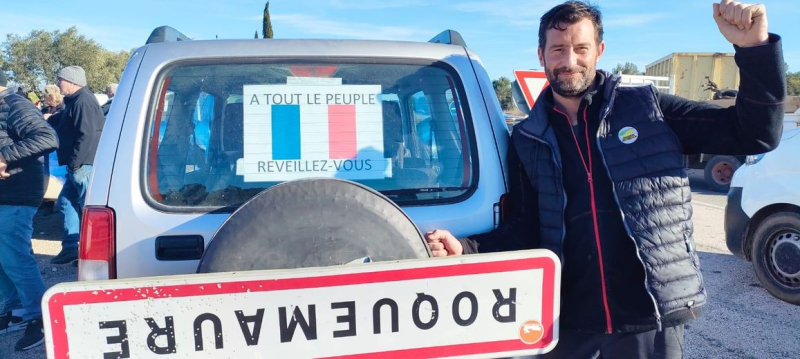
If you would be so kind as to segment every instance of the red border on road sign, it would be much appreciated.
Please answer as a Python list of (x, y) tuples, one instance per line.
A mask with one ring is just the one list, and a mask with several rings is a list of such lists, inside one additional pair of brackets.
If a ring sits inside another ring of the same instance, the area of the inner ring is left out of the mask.
[(515, 77), (520, 88), (522, 90), (529, 108), (532, 109), (535, 102), (539, 94), (543, 91), (549, 86), (549, 82), (545, 82), (545, 84), (542, 88), (540, 92), (536, 94), (536, 97), (534, 97), (530, 89), (527, 85), (525, 79), (531, 78), (546, 79), (546, 75), (544, 71), (522, 70), (515, 70), (514, 73)]
[(215, 281), (204, 284), (188, 284), (153, 287), (128, 288), (102, 291), (96, 290), (56, 293), (50, 297), (48, 303), (55, 359), (68, 359), (69, 348), (66, 328), (65, 307), (73, 305), (164, 299), (168, 298), (275, 291), (318, 288), (460, 276), (539, 269), (543, 270), (543, 285), (542, 322), (545, 329), (544, 339), (533, 345), (524, 344), (520, 339), (511, 340), (432, 347), (352, 355), (335, 357), (352, 359), (373, 358), (401, 358), (418, 357), (461, 356), (488, 353), (518, 351), (544, 348), (550, 345), (553, 339), (554, 310), (555, 264), (551, 258), (532, 258), (468, 264), (461, 264), (430, 268), (418, 268), (298, 278), (224, 282)]

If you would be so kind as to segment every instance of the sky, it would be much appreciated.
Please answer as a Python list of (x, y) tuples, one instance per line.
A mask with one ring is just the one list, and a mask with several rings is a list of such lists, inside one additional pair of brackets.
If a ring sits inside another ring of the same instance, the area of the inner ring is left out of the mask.
[[(477, 53), (492, 78), (512, 77), (515, 69), (540, 69), (536, 52), (538, 40), (538, 20), (542, 14), (562, 0), (499, 0), (487, 1), (465, 0), (403, 0), (394, 2), (367, 0), (271, 0), (270, 10), (275, 38), (316, 38), (426, 41), (447, 28), (461, 33), (468, 47)], [(264, 0), (175, 0), (165, 1), (147, 0), (127, 1), (51, 0), (39, 1), (35, 7), (26, 2), (6, 0), (0, 13), (0, 35), (13, 34), (24, 36), (35, 30), (63, 30), (75, 25), (79, 33), (96, 41), (109, 51), (129, 50), (143, 45), (152, 30), (160, 25), (169, 25), (195, 39), (215, 39), (253, 38), (255, 30), (261, 33)], [(712, 17), (712, 1), (690, 0), (655, 1), (637, 0), (594, 0), (604, 14), (606, 51), (597, 68), (610, 70), (619, 63), (634, 62), (642, 72), (646, 66), (674, 52), (733, 52), (733, 48), (720, 34)], [(782, 35), (785, 59), (791, 71), (800, 71), (800, 7), (797, 0), (762, 0), (767, 7), (770, 31)]]

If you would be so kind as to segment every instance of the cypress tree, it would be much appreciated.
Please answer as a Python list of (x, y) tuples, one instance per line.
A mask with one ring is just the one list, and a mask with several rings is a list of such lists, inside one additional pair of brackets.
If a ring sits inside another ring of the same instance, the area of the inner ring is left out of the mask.
[(262, 34), (264, 38), (271, 39), (273, 38), (273, 32), (270, 18), (269, 9), (269, 1), (267, 1), (265, 5), (263, 17), (263, 25)]

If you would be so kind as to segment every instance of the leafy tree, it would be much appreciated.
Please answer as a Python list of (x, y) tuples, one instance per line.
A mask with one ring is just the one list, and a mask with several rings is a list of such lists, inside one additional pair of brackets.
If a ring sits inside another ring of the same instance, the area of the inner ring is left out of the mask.
[(502, 111), (510, 111), (514, 109), (513, 97), (512, 95), (511, 82), (508, 78), (504, 77), (500, 77), (500, 78), (492, 82), (497, 97), (501, 105)]
[(103, 92), (108, 84), (118, 82), (131, 53), (127, 51), (114, 52), (106, 50), (94, 41), (78, 33), (74, 26), (64, 31), (57, 30), (52, 32), (41, 30), (34, 30), (24, 37), (14, 34), (7, 35), (6, 41), (1, 45), (3, 69), (9, 72), (10, 78), (13, 82), (26, 88), (42, 88), (47, 84), (55, 84), (58, 70), (65, 66), (74, 65), (83, 67), (87, 74), (88, 85), (93, 92)]
[(639, 71), (638, 67), (633, 63), (629, 62), (624, 63), (626, 64), (618, 64), (612, 71), (612, 73), (616, 74), (623, 73), (621, 74), (636, 75), (643, 75), (644, 73)]
[(267, 1), (265, 5), (263, 17), (262, 34), (264, 38), (271, 39), (273, 38), (273, 32), (270, 18), (269, 9), (269, 1)]

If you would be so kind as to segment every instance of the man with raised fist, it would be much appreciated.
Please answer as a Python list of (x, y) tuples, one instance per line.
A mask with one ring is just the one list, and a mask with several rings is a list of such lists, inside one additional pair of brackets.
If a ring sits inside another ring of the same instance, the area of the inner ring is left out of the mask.
[(538, 56), (550, 85), (539, 97), (528, 118), (514, 128), (508, 155), (510, 206), (500, 226), (491, 232), (457, 239), (448, 231), (439, 229), (425, 234), (433, 256), (540, 248), (552, 250), (563, 261), (559, 345), (544, 358), (682, 358), (684, 325), (700, 315), (707, 297), (694, 244), (689, 182), (682, 155), (696, 153), (745, 155), (769, 152), (777, 147), (780, 139), (786, 83), (780, 36), (768, 33), (766, 6), (724, 0), (713, 5), (713, 16), (722, 35), (734, 46), (741, 79), (736, 105), (726, 108), (656, 92), (653, 87), (618, 87), (619, 77), (595, 68), (605, 49), (600, 10), (582, 1), (568, 1), (549, 10), (540, 20)]

